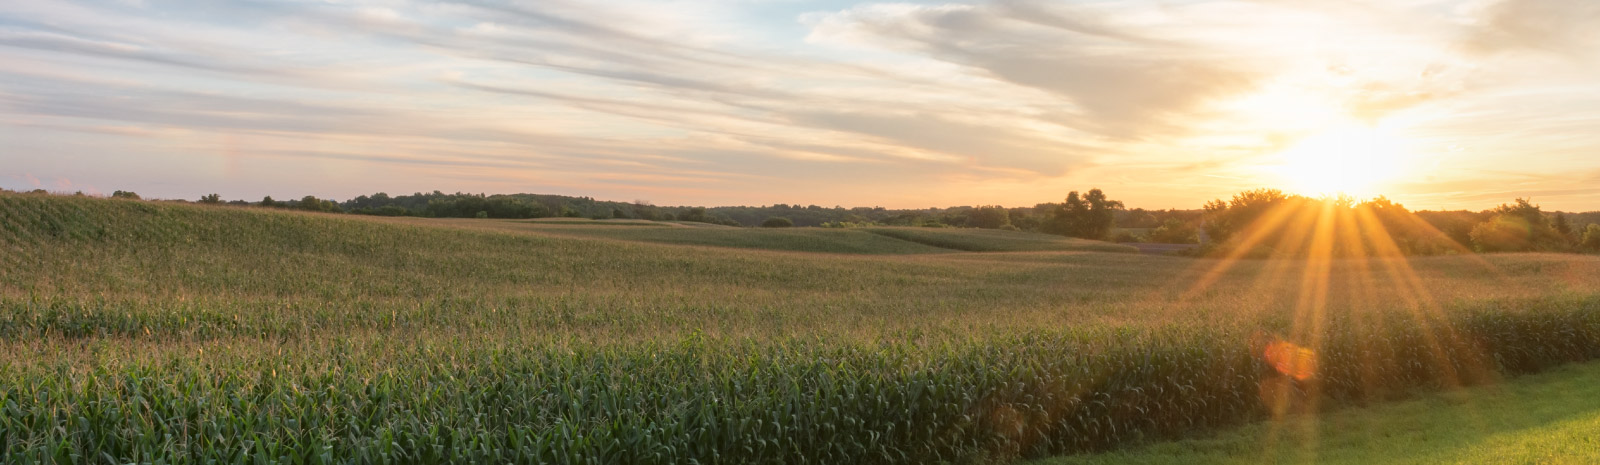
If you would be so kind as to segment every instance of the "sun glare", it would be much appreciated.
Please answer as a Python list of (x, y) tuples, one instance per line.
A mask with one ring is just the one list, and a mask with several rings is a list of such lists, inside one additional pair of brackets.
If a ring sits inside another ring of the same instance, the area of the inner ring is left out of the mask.
[(1326, 131), (1303, 139), (1288, 149), (1278, 154), (1277, 165), (1274, 170), (1286, 184), (1285, 190), (1311, 196), (1345, 194), (1358, 197), (1370, 197), (1382, 194), (1387, 185), (1403, 175), (1408, 152), (1402, 140), (1385, 129), (1362, 125), (1348, 125)]

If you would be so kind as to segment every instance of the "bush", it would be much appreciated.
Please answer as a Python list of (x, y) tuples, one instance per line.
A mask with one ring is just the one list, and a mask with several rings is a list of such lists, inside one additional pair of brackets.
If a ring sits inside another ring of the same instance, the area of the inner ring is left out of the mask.
[(392, 205), (388, 205), (372, 210), (371, 214), (379, 216), (408, 216), (412, 213), (403, 207)]
[(792, 220), (782, 217), (772, 217), (763, 221), (760, 226), (764, 228), (785, 228), (794, 226)]
[(142, 198), (137, 194), (131, 191), (115, 190), (111, 196), (113, 198), (122, 199), (139, 200)]
[[(877, 226), (872, 223), (862, 223), (843, 221), (834, 221), (832, 222), (826, 222), (819, 225), (820, 227), (827, 228), (836, 228), (841, 229)], [(944, 227), (949, 227), (946, 224)]]
[(485, 219), (489, 218), (489, 215), (487, 211), (479, 211), (475, 214), (475, 218), (481, 219)]
[(1198, 230), (1192, 225), (1177, 219), (1168, 219), (1151, 231), (1148, 238), (1149, 242), (1162, 243), (1189, 244), (1198, 243)]

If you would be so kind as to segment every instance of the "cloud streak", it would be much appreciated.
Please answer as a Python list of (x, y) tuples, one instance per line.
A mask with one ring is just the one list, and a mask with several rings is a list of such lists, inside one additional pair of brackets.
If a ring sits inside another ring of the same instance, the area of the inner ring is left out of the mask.
[(1570, 97), (1599, 90), (1589, 77), (1600, 9), (1580, 0), (1372, 2), (1064, 2), (1037, 0), (858, 4), (808, 11), (797, 4), (708, 0), (589, 2), (540, 0), (210, 2), (197, 0), (82, 1), (0, 4), (0, 60), (18, 64), (0, 70), (0, 136), (15, 142), (0, 157), (13, 170), (177, 197), (230, 189), (227, 197), (255, 197), (290, 186), (337, 198), (381, 190), (515, 190), (709, 204), (792, 202), (929, 206), (923, 202), (1030, 204), (1095, 184), (1143, 207), (1194, 207), (1194, 199), (1277, 182), (1257, 168), (1293, 142), (1344, 121), (1391, 126), (1419, 143), (1419, 157), (1437, 161), (1429, 180), (1394, 186), (1429, 206), (1456, 207), (1484, 200), (1452, 187), (1516, 153), (1519, 169), (1550, 173), (1555, 179), (1516, 188), (1557, 196), (1556, 207), (1600, 202), (1600, 194), (1574, 186), (1566, 173), (1594, 173), (1600, 123), (1594, 100)]

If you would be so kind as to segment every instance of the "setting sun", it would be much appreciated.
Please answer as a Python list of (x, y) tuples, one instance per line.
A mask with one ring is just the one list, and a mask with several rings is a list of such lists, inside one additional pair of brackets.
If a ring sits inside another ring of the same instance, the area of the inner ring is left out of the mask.
[(1377, 196), (1391, 182), (1403, 175), (1409, 158), (1409, 152), (1403, 140), (1383, 128), (1352, 124), (1331, 129), (1301, 140), (1276, 156), (1273, 171), (1280, 176), (1287, 190), (1306, 195), (1323, 195), (1346, 194), (1359, 197)]

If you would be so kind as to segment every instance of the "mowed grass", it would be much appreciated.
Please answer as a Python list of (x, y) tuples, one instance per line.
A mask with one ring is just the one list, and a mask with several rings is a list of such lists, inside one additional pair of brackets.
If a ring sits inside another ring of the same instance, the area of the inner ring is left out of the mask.
[(1293, 416), (1284, 420), (1260, 423), (1210, 437), (1154, 444), (1106, 454), (1072, 456), (1029, 462), (1033, 465), (1148, 464), (1223, 464), (1312, 463), (1335, 465), (1428, 464), (1587, 464), (1600, 463), (1600, 362), (1565, 367), (1497, 384), (1427, 395), (1417, 399), (1363, 408), (1354, 408), (1317, 416)]
[[(920, 463), (996, 461), (1106, 448), (1247, 424), (1266, 415), (1255, 395), (1260, 373), (1248, 350), (1250, 334), (1264, 330), (1319, 347), (1330, 403), (1371, 402), (1600, 356), (1600, 260), (1590, 256), (1530, 255), (1380, 260), (1224, 262), (1084, 251), (889, 253), (812, 253), (774, 247), (688, 246), (595, 235), (599, 231), (649, 228), (542, 226), (503, 221), (376, 218), (65, 197), (0, 194), (0, 461), (8, 463), (261, 461), (299, 463)], [(848, 231), (908, 246), (930, 247), (865, 231)], [(761, 231), (709, 228), (690, 232), (717, 234)], [(773, 242), (809, 240), (786, 236), (762, 236)]]

